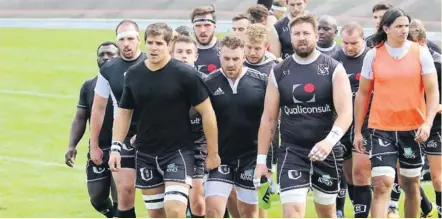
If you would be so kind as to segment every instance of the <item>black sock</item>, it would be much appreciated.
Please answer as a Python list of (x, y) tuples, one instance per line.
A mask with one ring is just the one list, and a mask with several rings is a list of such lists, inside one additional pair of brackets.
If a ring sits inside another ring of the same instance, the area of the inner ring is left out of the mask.
[(102, 214), (108, 218), (113, 218), (114, 215), (112, 209), (113, 211), (111, 200), (110, 202), (110, 199), (105, 202), (100, 204), (96, 204), (92, 202), (91, 203), (95, 210)]
[(191, 218), (205, 218), (205, 215), (200, 216), (196, 215), (195, 215), (191, 213)]
[(226, 208), (223, 218), (230, 218), (230, 215), (227, 209), (228, 208)]
[(348, 186), (347, 191), (352, 204), (354, 204), (354, 185), (347, 183), (347, 188)]
[(435, 192), (436, 196), (436, 202), (438, 213), (438, 217), (441, 218), (442, 211), (441, 204), (441, 192), (437, 192), (437, 191)]
[(124, 211), (118, 210), (117, 213), (117, 217), (120, 218), (136, 218), (135, 208), (132, 208), (132, 209)]
[(354, 198), (353, 207), (354, 205), (355, 218), (367, 218), (369, 214), (371, 206), (372, 200), (372, 193), (370, 185), (366, 185), (364, 186), (354, 186), (354, 191), (353, 191), (355, 195)]
[(337, 211), (341, 211), (344, 217), (344, 211), (345, 201), (347, 190), (347, 184), (344, 178), (341, 178), (340, 183), (340, 189), (337, 196), (336, 201), (336, 209)]
[(421, 205), (420, 205), (423, 215), (426, 215), (432, 211), (432, 205), (425, 193), (425, 192), (422, 187), (420, 187), (421, 203)]
[(394, 181), (393, 188), (391, 194), (391, 201), (396, 202), (398, 202), (400, 198), (401, 193), (401, 189), (398, 183), (398, 178), (397, 173)]
[(118, 203), (113, 203), (113, 209), (112, 207), (113, 216), (116, 217), (117, 217), (118, 207)]

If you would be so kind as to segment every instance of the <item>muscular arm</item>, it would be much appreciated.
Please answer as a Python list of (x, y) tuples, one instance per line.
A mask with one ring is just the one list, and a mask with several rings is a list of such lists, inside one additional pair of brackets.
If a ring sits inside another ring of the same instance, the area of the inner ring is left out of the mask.
[(353, 117), (352, 100), (352, 93), (350, 83), (347, 75), (345, 70), (341, 64), (336, 68), (333, 77), (333, 101), (337, 115), (337, 117), (334, 123), (334, 127), (339, 127), (345, 132), (350, 126), (352, 122)]
[(103, 123), (104, 118), (107, 104), (108, 98), (110, 94), (110, 88), (107, 80), (100, 74), (98, 76), (97, 83), (95, 89), (95, 93), (91, 113), (90, 129), (91, 135), (91, 147), (99, 147), (99, 137)]
[(368, 52), (364, 58), (358, 90), (355, 97), (354, 108), (354, 133), (362, 133), (362, 126), (367, 113), (371, 94), (373, 90), (373, 79), (372, 64), (374, 56), (374, 48)]
[(213, 109), (211, 102), (209, 98), (206, 99), (206, 100), (194, 107), (199, 113), (200, 114), (202, 118), (202, 122), (204, 133), (206, 137), (207, 145), (207, 150), (208, 154), (218, 154), (218, 134), (216, 116)]
[(277, 58), (280, 58), (281, 56), (281, 43), (280, 43), (278, 34), (274, 26), (272, 26), (269, 31), (268, 38), (270, 47), (269, 51), (274, 54)]
[(260, 126), (258, 134), (258, 154), (262, 154), (267, 155), (273, 136), (274, 136), (278, 119), (280, 99), (279, 91), (277, 87), (276, 82), (274, 75), (273, 70), (272, 70), (269, 77), (269, 81), (267, 85), (265, 98), (264, 105), (264, 110), (261, 119)]
[(78, 107), (74, 118), (71, 125), (70, 133), (69, 148), (76, 148), (77, 145), (82, 138), (84, 134), (86, 129), (87, 119), (87, 110)]
[(113, 133), (112, 140), (115, 141), (123, 142), (126, 137), (129, 130), (131, 120), (133, 112), (133, 110), (131, 109), (117, 108), (117, 109), (113, 125)]
[(424, 74), (422, 77), (425, 91), (427, 107), (426, 110), (426, 116), (425, 123), (430, 124), (432, 124), (435, 116), (437, 112), (438, 114), (439, 108), (439, 92), (436, 73), (431, 73), (427, 74)]

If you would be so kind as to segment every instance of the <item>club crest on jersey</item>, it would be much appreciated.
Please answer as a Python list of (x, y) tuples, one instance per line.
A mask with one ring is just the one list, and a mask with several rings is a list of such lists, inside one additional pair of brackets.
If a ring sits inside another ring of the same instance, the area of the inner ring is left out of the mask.
[(319, 64), (318, 67), (318, 72), (317, 70), (318, 75), (329, 75), (329, 66), (324, 64)]

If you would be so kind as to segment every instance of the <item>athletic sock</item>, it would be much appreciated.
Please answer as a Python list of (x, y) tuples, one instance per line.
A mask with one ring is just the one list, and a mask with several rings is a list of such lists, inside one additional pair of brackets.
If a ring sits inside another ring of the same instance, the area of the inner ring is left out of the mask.
[(345, 180), (345, 179), (342, 178), (340, 182), (340, 189), (337, 196), (336, 201), (336, 211), (340, 211), (342, 212), (342, 216), (345, 217), (344, 212), (345, 201), (347, 190), (347, 184)]
[(354, 193), (355, 195), (354, 189), (354, 185), (347, 183), (347, 189), (348, 195), (350, 199), (352, 204), (354, 205)]
[(441, 218), (442, 211), (441, 204), (441, 192), (437, 192), (437, 191), (435, 192), (436, 196), (436, 202), (438, 214), (438, 217)]
[(355, 218), (367, 218), (369, 214), (371, 206), (372, 200), (372, 193), (370, 185), (366, 185), (364, 186), (354, 186), (354, 194), (355, 194), (353, 203), (355, 215)]
[(422, 187), (420, 187), (421, 203), (420, 208), (421, 206), (422, 214), (425, 215), (429, 214), (432, 210), (432, 205), (425, 193), (425, 192)]
[(225, 212), (223, 218), (230, 218), (230, 215), (226, 207)]
[(117, 213), (117, 217), (120, 218), (136, 218), (135, 208), (130, 209), (125, 211), (118, 210)]
[(118, 207), (118, 203), (113, 203), (112, 211), (114, 219), (115, 218), (117, 217)]
[[(398, 183), (398, 178), (397, 174), (396, 174), (394, 182), (393, 187), (391, 194), (391, 199), (390, 203), (391, 203), (389, 207), (394, 207), (398, 208), (398, 206), (397, 202), (399, 201), (401, 193), (401, 189)], [(392, 204), (394, 205), (391, 205)]]
[(205, 218), (205, 215), (200, 216), (196, 215), (195, 215), (191, 213), (191, 218)]
[(113, 218), (114, 214), (113, 213), (113, 208), (112, 203), (109, 198), (108, 201), (107, 199), (104, 203), (98, 204), (96, 204), (92, 202), (91, 203), (95, 210), (102, 214), (108, 218)]

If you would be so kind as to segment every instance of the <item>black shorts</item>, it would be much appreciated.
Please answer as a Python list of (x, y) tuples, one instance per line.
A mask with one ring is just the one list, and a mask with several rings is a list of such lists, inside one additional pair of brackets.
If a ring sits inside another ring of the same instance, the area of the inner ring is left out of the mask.
[(420, 168), (423, 164), (423, 155), (420, 144), (414, 140), (416, 131), (385, 131), (373, 129), (372, 128), (370, 141), (371, 149), (370, 159), (372, 168), (377, 167), (387, 166), (396, 169), (396, 164), (399, 159), (400, 168), (409, 169)]
[(253, 182), (254, 174), (254, 170), (256, 163), (256, 155), (252, 155), (248, 156), (245, 156), (239, 159), (227, 163), (223, 163), (216, 169), (209, 171), (207, 178), (207, 181), (215, 181), (227, 183), (235, 185), (242, 188), (251, 190), (255, 190)]
[(334, 152), (341, 150), (337, 145), (324, 161), (312, 162), (308, 157), (310, 151), (300, 146), (292, 144), (288, 144), (283, 142), (278, 152), (278, 163), (277, 174), (281, 192), (302, 188), (310, 188), (312, 187), (324, 193), (331, 194), (337, 194), (339, 189), (339, 184), (340, 178), (339, 171), (339, 167), (343, 161), (342, 158), (342, 153), (340, 157)]
[(108, 179), (108, 178), (112, 177), (112, 173), (108, 166), (109, 156), (109, 148), (105, 149), (102, 149), (103, 153), (103, 163), (100, 165), (96, 165), (90, 158), (90, 153), (87, 154), (87, 163), (86, 168), (87, 182), (92, 182), (100, 180)]
[(428, 155), (442, 155), (442, 148), (441, 143), (442, 139), (441, 132), (433, 132), (435, 131), (431, 132), (427, 142), (424, 143), (422, 148), (425, 154)]
[[(344, 151), (343, 159), (345, 160), (352, 159), (352, 152), (357, 152), (354, 147), (353, 145), (354, 133), (354, 128), (355, 127), (351, 126), (344, 136), (341, 138), (340, 143), (342, 144)], [(370, 132), (367, 130), (362, 132), (363, 138), (363, 144), (365, 148), (364, 154), (369, 155), (370, 153), (371, 148), (369, 143), (368, 145), (368, 141), (370, 137)]]
[(164, 156), (156, 156), (156, 157), (137, 151), (135, 159), (136, 163), (136, 183), (135, 187), (141, 189), (149, 189), (158, 187), (164, 185), (164, 182), (177, 182), (191, 185), (191, 181), (193, 173), (195, 157), (192, 150), (183, 149)]
[(192, 178), (195, 179), (203, 179), (205, 172), (205, 161), (207, 156), (207, 152), (204, 150), (200, 150), (196, 149), (198, 150), (194, 150), (194, 157), (195, 159), (194, 164), (195, 164), (194, 166)]
[(125, 138), (123, 146), (121, 149), (120, 155), (121, 157), (121, 168), (130, 168), (135, 169), (135, 148), (131, 146), (130, 140), (132, 136), (129, 136)]

